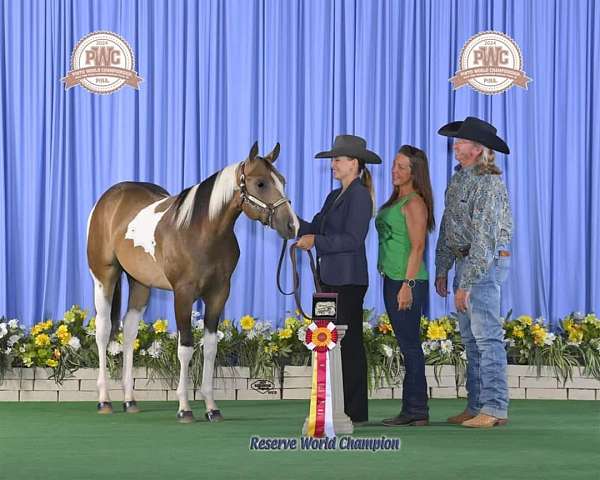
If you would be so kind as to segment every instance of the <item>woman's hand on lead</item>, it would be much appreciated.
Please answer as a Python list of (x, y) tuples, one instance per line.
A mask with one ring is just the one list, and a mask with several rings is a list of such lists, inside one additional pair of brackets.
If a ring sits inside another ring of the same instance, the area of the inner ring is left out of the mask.
[(313, 234), (306, 234), (308, 235), (303, 235), (297, 242), (297, 247), (303, 250), (310, 250), (314, 245), (315, 239), (315, 235)]
[(413, 298), (412, 294), (412, 290), (407, 283), (403, 283), (403, 284), (399, 291), (397, 295), (398, 306), (398, 310), (409, 310), (412, 306)]

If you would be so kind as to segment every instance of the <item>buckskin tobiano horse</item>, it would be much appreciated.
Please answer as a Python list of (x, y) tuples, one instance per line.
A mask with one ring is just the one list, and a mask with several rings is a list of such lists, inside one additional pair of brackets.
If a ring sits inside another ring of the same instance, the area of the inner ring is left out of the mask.
[(97, 383), (99, 394), (98, 413), (113, 413), (107, 386), (107, 345), (118, 329), (120, 310), (120, 283), (123, 271), (127, 274), (129, 285), (128, 309), (123, 319), (123, 384), (125, 413), (139, 412), (133, 393), (133, 346), (149, 297), (150, 289), (154, 287), (173, 291), (178, 339), (178, 358), (181, 365), (177, 393), (180, 402), (176, 418), (183, 423), (193, 422), (193, 416), (187, 397), (188, 370), (193, 351), (191, 316), (193, 304), (200, 297), (205, 306), (204, 358), (201, 393), (205, 401), (207, 419), (212, 422), (224, 419), (213, 398), (213, 376), (217, 345), (217, 324), (230, 291), (230, 281), (239, 257), (239, 248), (233, 226), (242, 211), (250, 218), (274, 229), (285, 239), (295, 238), (300, 224), (284, 192), (285, 179), (273, 165), (279, 154), (279, 144), (265, 157), (257, 156), (259, 146), (255, 142), (247, 159), (222, 169), (204, 181), (173, 196), (159, 186), (150, 183), (125, 182), (114, 185), (103, 194), (92, 210), (88, 221), (87, 250), (89, 268), (93, 278), (96, 314), (96, 340), (99, 357), (99, 371)]

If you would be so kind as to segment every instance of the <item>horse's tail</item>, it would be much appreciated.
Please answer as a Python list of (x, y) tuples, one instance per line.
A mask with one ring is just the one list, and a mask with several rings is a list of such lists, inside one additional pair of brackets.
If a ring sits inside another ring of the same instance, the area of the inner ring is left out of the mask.
[(112, 301), (111, 312), (111, 328), (110, 339), (114, 339), (118, 331), (120, 323), (121, 297), (121, 283), (122, 273), (119, 273), (117, 281), (115, 285)]

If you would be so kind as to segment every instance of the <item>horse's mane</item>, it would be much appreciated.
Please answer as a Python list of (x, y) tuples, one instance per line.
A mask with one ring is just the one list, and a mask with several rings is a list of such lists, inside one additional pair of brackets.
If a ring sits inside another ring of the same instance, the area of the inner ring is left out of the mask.
[(178, 195), (174, 203), (175, 211), (175, 223), (177, 228), (181, 229), (189, 227), (194, 217), (202, 211), (208, 214), (209, 221), (217, 218), (226, 204), (230, 201), (237, 188), (237, 180), (236, 175), (237, 169), (241, 162), (237, 162), (224, 168), (202, 182), (184, 190)]

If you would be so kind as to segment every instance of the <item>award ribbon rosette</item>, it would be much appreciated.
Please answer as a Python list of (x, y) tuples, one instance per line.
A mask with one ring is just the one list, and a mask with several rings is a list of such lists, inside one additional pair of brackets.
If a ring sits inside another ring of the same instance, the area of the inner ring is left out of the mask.
[(337, 329), (332, 322), (325, 320), (316, 320), (307, 327), (305, 342), (306, 347), (313, 352), (313, 369), (311, 395), (308, 423), (307, 435), (313, 437), (335, 437), (333, 418), (332, 394), (329, 353), (337, 344)]

